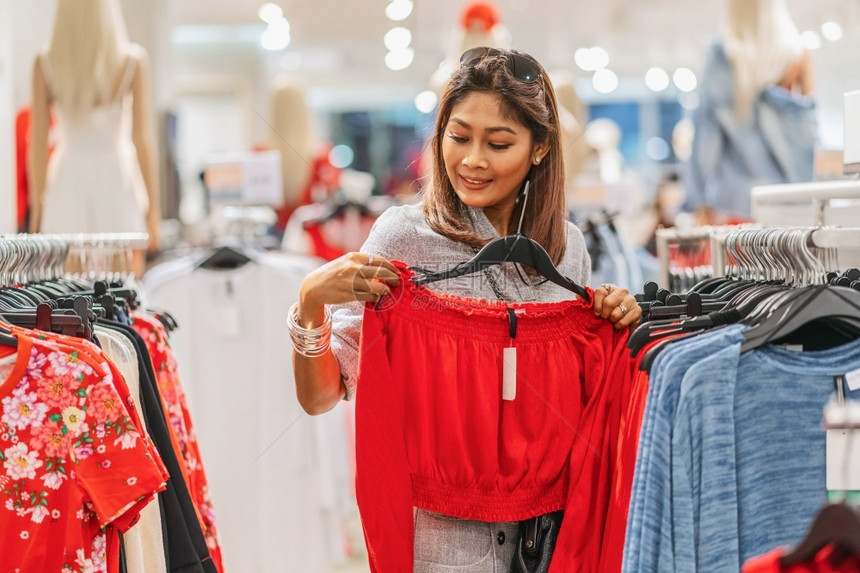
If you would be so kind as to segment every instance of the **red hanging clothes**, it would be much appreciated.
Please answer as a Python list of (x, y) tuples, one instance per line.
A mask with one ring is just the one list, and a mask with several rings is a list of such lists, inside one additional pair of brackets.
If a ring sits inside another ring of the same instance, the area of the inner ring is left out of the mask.
[[(16, 222), (19, 230), (24, 230), (28, 227), (29, 199), (28, 158), (31, 116), (31, 109), (29, 104), (21, 107), (16, 114), (15, 129), (16, 155), (16, 177), (17, 199)], [(54, 114), (51, 112), (49, 120), (49, 155), (53, 152), (55, 145), (53, 128), (55, 124)]]
[(3, 571), (45, 571), (76, 570), (118, 572), (120, 567), (118, 531), (125, 531), (137, 521), (141, 509), (164, 487), (167, 474), (135, 411), (128, 389), (118, 373), (85, 349), (34, 332), (12, 327), (18, 342), (17, 349), (2, 348), (0, 355), (0, 393), (3, 409), (0, 449), (3, 465), (0, 475), (5, 511), (0, 512), (0, 529), (6, 533), (0, 539)]
[(357, 215), (353, 217), (339, 217), (320, 223), (309, 223), (304, 225), (304, 230), (310, 242), (310, 255), (329, 261), (338, 258), (351, 251), (358, 251), (361, 245), (365, 243), (376, 220), (375, 216)]
[(344, 255), (346, 251), (339, 247), (331, 245), (326, 241), (322, 234), (322, 230), (320, 225), (311, 225), (305, 228), (305, 232), (311, 241), (311, 255), (319, 257), (327, 261), (331, 261)]
[(317, 200), (314, 196), (316, 190), (321, 189), (325, 190), (326, 197), (339, 187), (341, 170), (333, 166), (329, 159), (330, 146), (325, 146), (312, 160), (310, 167), (310, 175), (305, 185), (299, 195), (298, 201), (292, 204), (285, 204), (276, 210), (277, 216), (275, 227), (282, 234), (290, 218), (298, 207), (310, 204)]
[[(618, 428), (633, 379), (633, 367), (625, 345), (628, 333), (595, 316), (589, 303), (579, 300), (550, 303), (509, 303), (470, 299), (434, 293), (409, 281), (413, 273), (398, 261), (402, 282), (376, 305), (367, 305), (363, 318), (356, 410), (357, 495), (372, 571), (386, 573), (413, 570), (413, 506), (458, 518), (486, 521), (516, 521), (561, 509), (566, 510), (550, 572), (597, 571), (618, 446)], [(516, 388), (513, 400), (502, 400), (505, 348), (516, 347)], [(516, 317), (516, 338), (512, 336), (511, 313)]]
[(852, 555), (837, 565), (830, 563), (835, 552), (833, 546), (829, 545), (823, 549), (808, 563), (801, 563), (784, 568), (780, 565), (780, 560), (786, 553), (785, 548), (779, 548), (747, 561), (743, 566), (741, 573), (860, 573), (860, 557)]
[(131, 318), (131, 326), (144, 340), (152, 361), (159, 392), (167, 417), (168, 426), (176, 451), (178, 460), (183, 471), (183, 476), (193, 499), (210, 554), (218, 570), (223, 571), (223, 564), (214, 511), (207, 480), (185, 395), (179, 380), (175, 358), (170, 348), (166, 332), (162, 324), (156, 319), (139, 312), (133, 312)]
[(650, 342), (639, 351), (635, 359), (636, 369), (633, 383), (620, 421), (617, 452), (616, 466), (609, 505), (599, 569), (602, 573), (620, 573), (622, 568), (623, 554), (629, 509), (640, 435), (649, 385), (649, 373), (638, 369), (639, 364), (651, 348), (666, 341), (670, 337), (665, 337)]

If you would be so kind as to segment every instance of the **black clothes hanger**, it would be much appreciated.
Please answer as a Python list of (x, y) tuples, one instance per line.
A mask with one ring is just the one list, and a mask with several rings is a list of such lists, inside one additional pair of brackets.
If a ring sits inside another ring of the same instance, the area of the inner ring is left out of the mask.
[(685, 297), (686, 301), (682, 304), (666, 306), (658, 306), (650, 308), (649, 317), (651, 319), (671, 318), (694, 317), (700, 316), (704, 313), (714, 312), (724, 309), (729, 301), (713, 300), (705, 302), (698, 293), (690, 293)]
[(80, 316), (72, 311), (65, 310), (59, 311), (53, 311), (49, 305), (42, 303), (35, 312), (4, 313), (0, 314), (0, 320), (24, 328), (54, 332), (73, 337), (86, 338), (86, 331)]
[(74, 290), (67, 294), (74, 296), (87, 296), (92, 297), (96, 301), (100, 300), (104, 295), (111, 295), (118, 300), (125, 300), (128, 305), (133, 309), (138, 308), (138, 294), (136, 290), (124, 287), (121, 283), (116, 282), (108, 284), (105, 280), (98, 280), (93, 284), (91, 289), (87, 290)]
[(12, 332), (0, 326), (0, 345), (14, 347), (18, 347), (18, 339), (12, 333)]
[(811, 561), (821, 549), (830, 544), (834, 544), (839, 555), (846, 557), (850, 555), (860, 555), (860, 514), (845, 503), (827, 505), (817, 514), (806, 536), (795, 549), (780, 559), (780, 566), (784, 568)]
[(231, 269), (238, 268), (253, 260), (249, 255), (234, 247), (228, 246), (223, 246), (215, 248), (194, 266), (212, 270)]
[(179, 327), (177, 320), (167, 311), (160, 308), (148, 306), (147, 311), (153, 314), (164, 326), (167, 331), (171, 332)]
[(2, 287), (0, 290), (0, 300), (12, 305), (23, 306), (34, 306), (39, 303), (44, 301), (45, 297), (36, 295), (35, 293), (30, 292), (23, 288), (15, 287)]
[(795, 290), (791, 296), (774, 306), (768, 316), (759, 321), (744, 333), (745, 340), (741, 346), (741, 351), (745, 352), (784, 338), (801, 328), (817, 322), (826, 325), (838, 325), (838, 331), (844, 335), (853, 333), (853, 338), (860, 337), (860, 293), (850, 288), (824, 285), (818, 285)]
[(417, 286), (474, 273), (503, 262), (519, 263), (532, 268), (548, 280), (579, 295), (586, 301), (591, 301), (585, 288), (561, 274), (546, 251), (539, 243), (521, 234), (522, 222), (528, 196), (529, 181), (527, 179), (523, 192), (523, 202), (517, 234), (500, 237), (489, 242), (470, 260), (460, 264), (449, 270), (437, 273), (415, 275), (412, 280)]
[[(628, 346), (631, 350), (631, 356), (635, 357), (647, 345), (656, 340), (671, 336), (671, 341), (678, 341), (705, 330), (739, 322), (761, 307), (763, 302), (777, 300), (776, 294), (797, 292), (783, 285), (767, 283), (761, 283), (749, 287), (725, 303), (724, 309), (703, 315), (679, 320), (660, 320), (644, 323), (633, 332), (628, 341)], [(667, 345), (661, 344), (650, 349), (640, 362), (641, 370), (650, 371), (650, 366), (657, 354)], [(694, 293), (688, 293), (688, 299), (695, 301)]]

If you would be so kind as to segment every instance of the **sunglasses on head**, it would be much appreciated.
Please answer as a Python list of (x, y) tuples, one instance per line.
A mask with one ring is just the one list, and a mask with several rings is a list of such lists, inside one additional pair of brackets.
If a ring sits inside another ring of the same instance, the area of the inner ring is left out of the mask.
[(478, 61), (488, 56), (494, 57), (502, 55), (505, 59), (506, 67), (511, 76), (523, 83), (532, 83), (538, 80), (541, 75), (540, 65), (530, 56), (512, 51), (501, 50), (488, 47), (477, 47), (466, 51), (461, 55), (460, 62), (461, 66), (468, 66), (473, 65)]

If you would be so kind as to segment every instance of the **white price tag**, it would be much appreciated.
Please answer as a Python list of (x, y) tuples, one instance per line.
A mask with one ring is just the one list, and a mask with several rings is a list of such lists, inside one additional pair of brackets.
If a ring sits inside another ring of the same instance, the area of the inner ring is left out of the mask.
[(514, 400), (516, 396), (517, 372), (517, 351), (516, 347), (505, 347), (503, 353), (503, 375), (502, 400)]
[(831, 491), (860, 491), (860, 430), (854, 430), (852, 435), (852, 430), (836, 429), (829, 429), (826, 434), (826, 481), (827, 489)]
[(854, 391), (860, 389), (860, 369), (849, 372), (845, 375), (845, 379), (847, 383), (849, 390)]
[(222, 305), (214, 306), (211, 312), (213, 329), (216, 334), (223, 338), (239, 338), (242, 334), (242, 317), (240, 307), (235, 305)]

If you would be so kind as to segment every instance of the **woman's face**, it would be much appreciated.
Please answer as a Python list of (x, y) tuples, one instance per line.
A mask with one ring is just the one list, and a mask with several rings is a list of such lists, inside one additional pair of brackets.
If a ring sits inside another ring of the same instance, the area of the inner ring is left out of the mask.
[(532, 136), (528, 128), (516, 121), (505, 117), (501, 114), (498, 96), (481, 92), (472, 92), (453, 107), (450, 117), (444, 130), (441, 148), (447, 174), (457, 195), (463, 203), (471, 207), (483, 208), (488, 217), (497, 229), (506, 229), (518, 191), (536, 155), (542, 158), (543, 150), (533, 148)]

